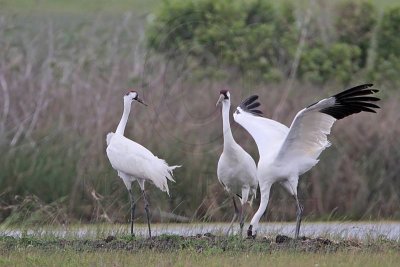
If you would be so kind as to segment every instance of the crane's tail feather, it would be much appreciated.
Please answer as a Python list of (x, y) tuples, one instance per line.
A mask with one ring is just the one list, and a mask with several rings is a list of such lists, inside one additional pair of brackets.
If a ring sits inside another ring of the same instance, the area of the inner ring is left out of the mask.
[(167, 181), (169, 180), (173, 182), (175, 182), (175, 180), (173, 178), (173, 170), (182, 166), (180, 165), (169, 166), (163, 159), (162, 161), (162, 166), (164, 166), (160, 169), (160, 173), (158, 173), (162, 176), (158, 179), (156, 180), (159, 182), (155, 182), (156, 186), (160, 188), (160, 189), (168, 194), (168, 196), (170, 196), (169, 191), (168, 183)]
[(171, 182), (176, 182), (173, 178), (173, 171), (174, 169), (182, 167), (181, 165), (173, 165), (175, 166), (169, 166), (168, 168), (168, 172), (170, 174), (166, 176), (168, 180), (173, 181)]

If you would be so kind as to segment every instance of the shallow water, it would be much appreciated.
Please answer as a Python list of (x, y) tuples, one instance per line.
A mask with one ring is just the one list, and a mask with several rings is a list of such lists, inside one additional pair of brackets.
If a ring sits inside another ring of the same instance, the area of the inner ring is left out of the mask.
[[(352, 239), (383, 238), (400, 241), (400, 222), (331, 222), (329, 223), (319, 222), (317, 223), (303, 223), (300, 232), (300, 236), (315, 237), (324, 237), (334, 239)], [(61, 227), (41, 227), (24, 229), (0, 227), (0, 236), (7, 236), (20, 237), (23, 235), (46, 236), (53, 236), (63, 238), (102, 238), (111, 235), (125, 235), (129, 234), (129, 225), (108, 225), (100, 224), (98, 225), (80, 225)], [(189, 236), (200, 234), (210, 233), (218, 235), (225, 234), (228, 228), (229, 224), (221, 223), (196, 223), (180, 224), (173, 223), (169, 224), (152, 224), (152, 235), (172, 234), (176, 235)], [(279, 234), (283, 235), (294, 236), (295, 223), (263, 223), (259, 225), (258, 236), (266, 236), (271, 237)], [(138, 224), (133, 227), (136, 236), (147, 236), (148, 232), (147, 225), (142, 224)], [(234, 225), (234, 233), (238, 233), (239, 229), (238, 225)], [(244, 235), (247, 228), (245, 224)]]

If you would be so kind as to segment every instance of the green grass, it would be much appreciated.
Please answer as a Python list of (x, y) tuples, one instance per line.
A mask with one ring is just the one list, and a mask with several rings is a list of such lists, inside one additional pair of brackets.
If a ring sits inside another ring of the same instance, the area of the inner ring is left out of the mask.
[[(40, 234), (40, 230), (32, 234), (24, 233), (19, 239), (5, 236), (0, 237), (0, 266), (283, 266), (287, 267), (294, 266), (397, 266), (400, 259), (400, 242), (383, 239), (345, 240), (332, 241), (325, 239), (313, 239), (276, 243), (274, 238), (241, 239), (237, 236), (211, 235), (184, 237), (176, 235), (161, 235), (150, 239), (141, 237), (132, 237), (126, 234), (125, 229), (118, 227), (112, 238), (107, 237), (105, 226), (94, 226), (99, 231), (96, 236), (79, 237), (72, 235), (61, 238), (51, 234), (45, 235)], [(0, 227), (0, 232), (6, 229)]]
[[(161, 4), (162, 0), (36, 0), (38, 1), (30, 0), (0, 0), (0, 11), (23, 12), (38, 12), (61, 13), (88, 13), (99, 12), (118, 13), (128, 11), (136, 13), (152, 11), (156, 6)], [(369, 0), (380, 7), (386, 7), (395, 5), (398, 2), (395, 0)], [(302, 0), (306, 6), (308, 4), (308, 0)], [(338, 2), (343, 0), (334, 0)], [(355, 0), (359, 2), (360, 0)]]
[(36, 1), (32, 0), (0, 0), (0, 10), (4, 10), (18, 12), (34, 12), (69, 13), (105, 12), (113, 13), (114, 12), (118, 13), (127, 11), (131, 11), (136, 13), (149, 11), (162, 1), (158, 0), (87, 0), (40, 0)]
[(0, 259), (0, 266), (111, 266), (221, 266), (283, 266), (287, 267), (294, 266), (361, 266), (365, 267), (372, 266), (397, 266), (400, 259), (400, 254), (395, 252), (367, 253), (353, 251), (328, 254), (320, 253), (292, 253), (288, 252), (266, 253), (199, 253), (192, 251), (183, 251), (176, 253), (156, 253), (152, 251), (138, 252), (117, 251), (93, 252), (57, 251), (51, 252), (28, 248), (4, 254)]

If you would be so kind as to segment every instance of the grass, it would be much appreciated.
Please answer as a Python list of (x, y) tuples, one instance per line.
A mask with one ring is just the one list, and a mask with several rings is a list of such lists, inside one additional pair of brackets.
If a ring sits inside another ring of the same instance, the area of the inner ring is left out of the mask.
[[(172, 266), (290, 266), (396, 266), (400, 258), (400, 240), (395, 241), (379, 237), (360, 239), (353, 239), (336, 237), (326, 234), (332, 240), (325, 238), (306, 238), (296, 241), (284, 236), (279, 239), (275, 232), (266, 238), (261, 236), (255, 239), (243, 239), (235, 235), (227, 237), (223, 233), (211, 234), (192, 234), (188, 236), (165, 234), (150, 238), (140, 236), (132, 237), (127, 234), (128, 229), (127, 225), (95, 224), (97, 225), (75, 225), (64, 227), (65, 235), (59, 235), (60, 227), (43, 226), (32, 230), (24, 229), (18, 238), (7, 236), (12, 228), (1, 226), (0, 231), (4, 235), (0, 237), (0, 266)], [(77, 233), (79, 229), (88, 231), (79, 235)], [(136, 227), (146, 229), (145, 224)]]
[(127, 251), (85, 252), (63, 251), (55, 251), (51, 252), (28, 248), (4, 254), (0, 261), (0, 266), (69, 266), (210, 266), (283, 266), (287, 267), (294, 266), (361, 266), (365, 267), (372, 266), (396, 266), (400, 259), (400, 254), (395, 252), (366, 253), (354, 251), (327, 254), (323, 253), (294, 253), (290, 252), (264, 253), (199, 253), (192, 251), (183, 251), (176, 253), (155, 253), (151, 251), (132, 253)]
[(295, 241), (291, 240), (280, 243), (267, 239), (242, 239), (236, 236), (225, 237), (208, 235), (188, 237), (184, 237), (173, 235), (162, 235), (151, 239), (143, 238), (132, 238), (128, 236), (94, 240), (82, 239), (63, 239), (52, 237), (44, 237), (25, 236), (20, 238), (0, 237), (0, 266), (94, 266), (234, 266), (364, 266), (396, 266), (400, 258), (398, 242), (386, 241), (378, 239), (364, 242), (348, 241), (335, 242), (325, 239), (309, 239), (301, 241)]
[[(61, 13), (68, 14), (66, 13), (81, 14), (102, 12), (111, 13), (120, 13), (130, 11), (135, 13), (148, 12), (153, 10), (163, 2), (160, 0), (146, 0), (148, 1), (140, 0), (87, 0), (83, 1), (77, 0), (40, 0), (36, 1), (28, 0), (0, 0), (0, 10), (3, 11), (23, 13), (39, 12), (40, 13)], [(383, 8), (395, 5), (398, 1), (394, 0), (369, 0), (382, 8)], [(303, 0), (304, 5), (308, 5), (308, 0)]]
[(3, 10), (18, 12), (32, 12), (55, 13), (67, 13), (84, 14), (88, 12), (92, 13), (99, 12), (118, 13), (130, 11), (137, 13), (142, 12), (147, 12), (153, 9), (158, 4), (162, 1), (158, 0), (149, 0), (145, 1), (141, 0), (86, 0), (82, 1), (78, 0), (73, 0), (69, 1), (63, 0), (41, 0), (37, 1), (27, 0), (0, 0), (0, 9)]

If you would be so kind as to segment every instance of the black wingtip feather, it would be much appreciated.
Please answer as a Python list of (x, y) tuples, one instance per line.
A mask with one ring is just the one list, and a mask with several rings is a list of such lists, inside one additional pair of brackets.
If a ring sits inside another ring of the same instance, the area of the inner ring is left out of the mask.
[(242, 102), (239, 106), (242, 110), (257, 116), (262, 116), (263, 114), (260, 110), (256, 109), (256, 108), (260, 106), (260, 103), (258, 102), (254, 102), (258, 99), (258, 95), (253, 95), (242, 101)]
[(380, 100), (378, 97), (370, 96), (380, 91), (378, 89), (374, 89), (370, 88), (374, 84), (364, 84), (346, 90), (331, 97), (335, 97), (335, 103), (333, 106), (320, 110), (320, 112), (330, 115), (337, 119), (341, 119), (350, 115), (364, 111), (367, 112), (376, 113), (374, 109), (379, 109), (379, 106), (368, 102), (375, 102)]

